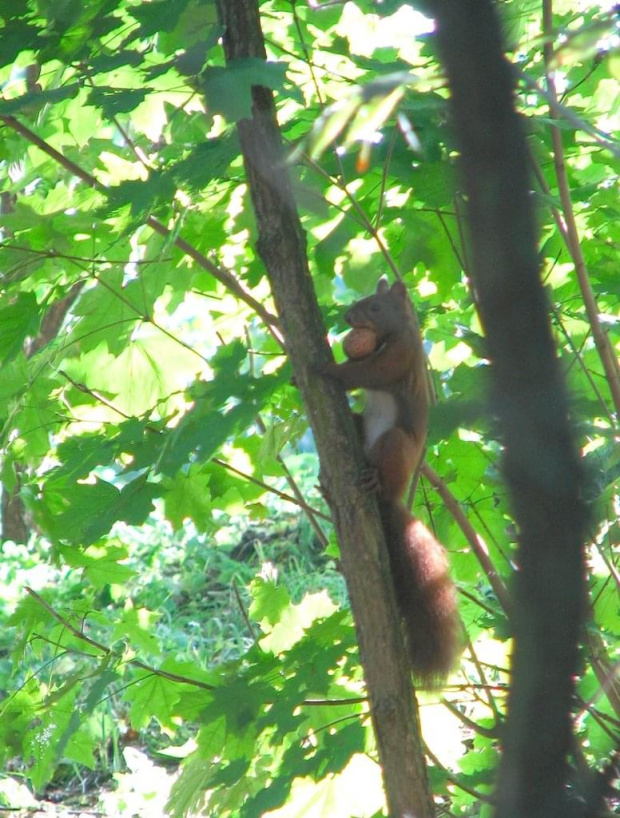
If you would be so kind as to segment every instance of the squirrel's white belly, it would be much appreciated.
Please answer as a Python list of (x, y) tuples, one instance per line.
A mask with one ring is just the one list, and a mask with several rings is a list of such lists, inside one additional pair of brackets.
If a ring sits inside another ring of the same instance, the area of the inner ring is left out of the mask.
[(364, 449), (367, 454), (381, 435), (395, 426), (397, 415), (397, 406), (394, 397), (387, 392), (375, 390), (365, 390), (366, 398), (366, 405), (363, 415), (364, 441)]

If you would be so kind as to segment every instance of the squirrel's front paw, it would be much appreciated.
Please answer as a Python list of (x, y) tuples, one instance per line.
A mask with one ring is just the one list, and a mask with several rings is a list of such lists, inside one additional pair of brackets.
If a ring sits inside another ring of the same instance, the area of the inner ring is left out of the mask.
[(313, 373), (320, 376), (333, 377), (338, 371), (338, 365), (333, 361), (328, 361), (313, 368)]

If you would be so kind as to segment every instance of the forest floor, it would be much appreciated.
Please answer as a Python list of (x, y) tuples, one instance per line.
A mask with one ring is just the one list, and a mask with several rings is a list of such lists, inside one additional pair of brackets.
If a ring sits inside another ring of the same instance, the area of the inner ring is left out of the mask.
[[(80, 780), (76, 778), (66, 780), (63, 784), (49, 785), (41, 795), (35, 796), (27, 786), (16, 778), (10, 777), (0, 781), (0, 816), (9, 816), (13, 818), (38, 818), (42, 816), (57, 818), (119, 818), (126, 816), (133, 818), (166, 818), (165, 806), (170, 794), (170, 790), (177, 776), (176, 771), (154, 763), (143, 750), (133, 747), (126, 747), (123, 752), (127, 768), (126, 772), (105, 775), (96, 771)], [(11, 805), (3, 806), (3, 802)]]

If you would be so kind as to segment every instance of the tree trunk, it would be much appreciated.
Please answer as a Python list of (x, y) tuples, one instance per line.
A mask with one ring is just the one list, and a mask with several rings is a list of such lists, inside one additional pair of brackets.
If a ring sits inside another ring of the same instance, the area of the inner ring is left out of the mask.
[[(271, 90), (254, 86), (252, 117), (238, 122), (238, 127), (248, 182), (256, 217), (259, 237), (257, 247), (268, 274), (285, 341), (314, 434), (341, 549), (341, 560), (355, 621), (389, 810), (394, 818), (408, 815), (429, 818), (433, 811), (419, 729), (418, 715), (396, 610), (383, 537), (375, 500), (366, 496), (356, 483), (364, 463), (343, 390), (338, 385), (312, 373), (314, 368), (328, 360), (329, 352), (308, 266), (305, 235), (298, 216), (286, 168)], [(257, 0), (217, 0), (218, 12), (225, 28), (224, 43), (227, 61), (242, 58), (266, 58)]]
[(587, 518), (583, 497), (582, 471), (569, 424), (567, 398), (552, 338), (548, 305), (540, 278), (536, 234), (528, 176), (524, 135), (513, 104), (514, 86), (512, 70), (503, 55), (498, 20), (491, 0), (433, 0), (427, 4), (438, 23), (437, 34), (450, 85), (453, 122), (459, 144), (473, 254), (472, 282), (492, 364), (495, 410), (500, 420), (505, 446), (504, 470), (519, 530), (518, 570), (514, 592), (514, 635), (513, 680), (498, 783), (496, 814), (502, 818), (549, 818), (567, 815), (567, 757), (571, 744), (571, 715), (578, 642), (585, 601), (585, 572), (582, 546)]

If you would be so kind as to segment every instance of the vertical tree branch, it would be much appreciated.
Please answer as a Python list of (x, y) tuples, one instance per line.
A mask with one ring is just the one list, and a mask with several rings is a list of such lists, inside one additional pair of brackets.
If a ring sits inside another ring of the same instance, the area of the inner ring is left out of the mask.
[(539, 274), (536, 233), (530, 200), (525, 141), (513, 103), (513, 74), (503, 55), (498, 20), (491, 0), (432, 0), (428, 4), (438, 22), (438, 38), (451, 89), (451, 111), (460, 149), (472, 245), (472, 281), (492, 363), (495, 408), (501, 422), (505, 446), (504, 470), (519, 528), (519, 564), (514, 593), (515, 644), (512, 686), (497, 793), (497, 814), (503, 818), (538, 818), (565, 815), (566, 758), (571, 746), (571, 712), (579, 635), (584, 608), (585, 588), (582, 546), (587, 516), (582, 496), (582, 472), (568, 422), (567, 399), (552, 340), (549, 312)]
[[(565, 225), (565, 236), (568, 248), (574, 263), (577, 278), (595, 343), (607, 379), (617, 418), (620, 418), (620, 365), (607, 335), (603, 330), (599, 319), (596, 301), (590, 282), (588, 272), (580, 243), (579, 234), (575, 219), (566, 167), (561, 132), (556, 126), (552, 125), (550, 129), (553, 148), (554, 164)], [(547, 89), (551, 99), (551, 115), (558, 103), (555, 83), (550, 66), (553, 56), (553, 27), (552, 0), (543, 0), (543, 25), (544, 43), (543, 48), (546, 70)]]
[[(396, 610), (376, 502), (360, 489), (357, 481), (364, 462), (342, 388), (313, 374), (313, 368), (327, 361), (329, 353), (308, 266), (305, 235), (298, 216), (283, 155), (272, 92), (257, 85), (252, 90), (252, 117), (239, 121), (238, 130), (258, 231), (257, 249), (265, 265), (277, 308), (286, 345), (312, 426), (341, 548), (341, 558), (356, 626), (390, 815), (401, 817), (431, 818), (433, 810), (420, 738), (418, 715)], [(225, 29), (224, 44), (227, 61), (243, 58), (266, 58), (257, 0), (217, 0), (218, 13)]]

